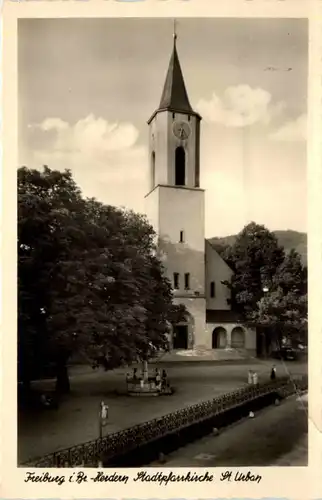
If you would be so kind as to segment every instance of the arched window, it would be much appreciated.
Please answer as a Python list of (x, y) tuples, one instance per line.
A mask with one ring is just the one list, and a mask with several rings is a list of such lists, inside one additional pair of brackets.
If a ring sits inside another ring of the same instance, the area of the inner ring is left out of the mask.
[(151, 189), (154, 189), (155, 185), (155, 153), (153, 150), (151, 157)]
[(175, 153), (175, 185), (180, 186), (184, 186), (185, 184), (185, 152), (183, 147), (177, 147)]

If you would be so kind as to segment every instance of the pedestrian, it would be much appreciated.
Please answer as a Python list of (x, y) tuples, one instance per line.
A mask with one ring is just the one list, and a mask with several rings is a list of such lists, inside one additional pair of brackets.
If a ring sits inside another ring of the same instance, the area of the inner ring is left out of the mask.
[(99, 437), (102, 438), (103, 434), (103, 427), (105, 427), (107, 425), (109, 413), (109, 409), (108, 405), (103, 402), (105, 401), (101, 401), (100, 405), (99, 420)]
[(248, 384), (250, 384), (250, 386), (253, 382), (253, 372), (254, 371), (250, 370), (248, 372)]
[(272, 381), (276, 379), (276, 368), (274, 364), (271, 370), (271, 373), (270, 378)]
[(101, 418), (104, 424), (105, 424), (108, 418), (108, 415), (109, 409), (108, 405), (103, 402), (105, 401), (102, 401), (101, 404)]
[(253, 372), (252, 376), (253, 380), (253, 384), (256, 385), (258, 384), (258, 376), (256, 372)]

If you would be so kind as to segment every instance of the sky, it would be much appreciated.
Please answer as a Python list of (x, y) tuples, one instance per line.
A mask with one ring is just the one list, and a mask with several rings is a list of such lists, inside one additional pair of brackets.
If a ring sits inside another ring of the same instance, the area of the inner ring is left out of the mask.
[[(200, 177), (201, 185), (206, 191), (206, 237), (223, 236), (239, 232), (245, 224), (253, 220), (273, 230), (282, 229), (306, 231), (306, 124), (307, 103), (308, 27), (305, 19), (185, 19), (177, 19), (177, 47), (191, 106), (202, 115)], [(145, 211), (144, 195), (149, 191), (148, 160), (148, 119), (158, 106), (173, 45), (173, 19), (124, 18), (120, 19), (19, 19), (18, 31), (19, 166), (39, 169), (44, 165), (60, 170), (71, 169), (85, 196), (94, 197), (105, 203), (130, 208), (141, 213)]]

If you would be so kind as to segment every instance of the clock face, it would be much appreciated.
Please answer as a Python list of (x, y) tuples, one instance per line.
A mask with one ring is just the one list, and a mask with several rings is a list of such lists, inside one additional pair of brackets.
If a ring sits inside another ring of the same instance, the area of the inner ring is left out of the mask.
[(188, 138), (190, 134), (191, 130), (189, 125), (187, 122), (183, 121), (178, 121), (173, 123), (173, 132), (175, 136), (182, 140), (184, 140)]

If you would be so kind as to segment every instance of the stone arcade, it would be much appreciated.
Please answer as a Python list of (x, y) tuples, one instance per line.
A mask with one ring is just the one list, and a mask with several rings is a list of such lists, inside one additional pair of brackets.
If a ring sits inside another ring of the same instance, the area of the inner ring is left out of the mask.
[(175, 302), (184, 304), (188, 311), (186, 322), (175, 326), (171, 341), (173, 349), (215, 349), (219, 353), (231, 348), (238, 354), (256, 354), (256, 332), (241, 325), (230, 305), (230, 292), (222, 281), (231, 279), (233, 272), (212, 246), (205, 238), (205, 191), (200, 186), (200, 136), (201, 116), (191, 107), (185, 85), (177, 50), (177, 36), (174, 35), (173, 49), (159, 106), (148, 120), (149, 132), (150, 190), (146, 196), (146, 213), (158, 236), (158, 248), (163, 259), (167, 275), (173, 286)]

